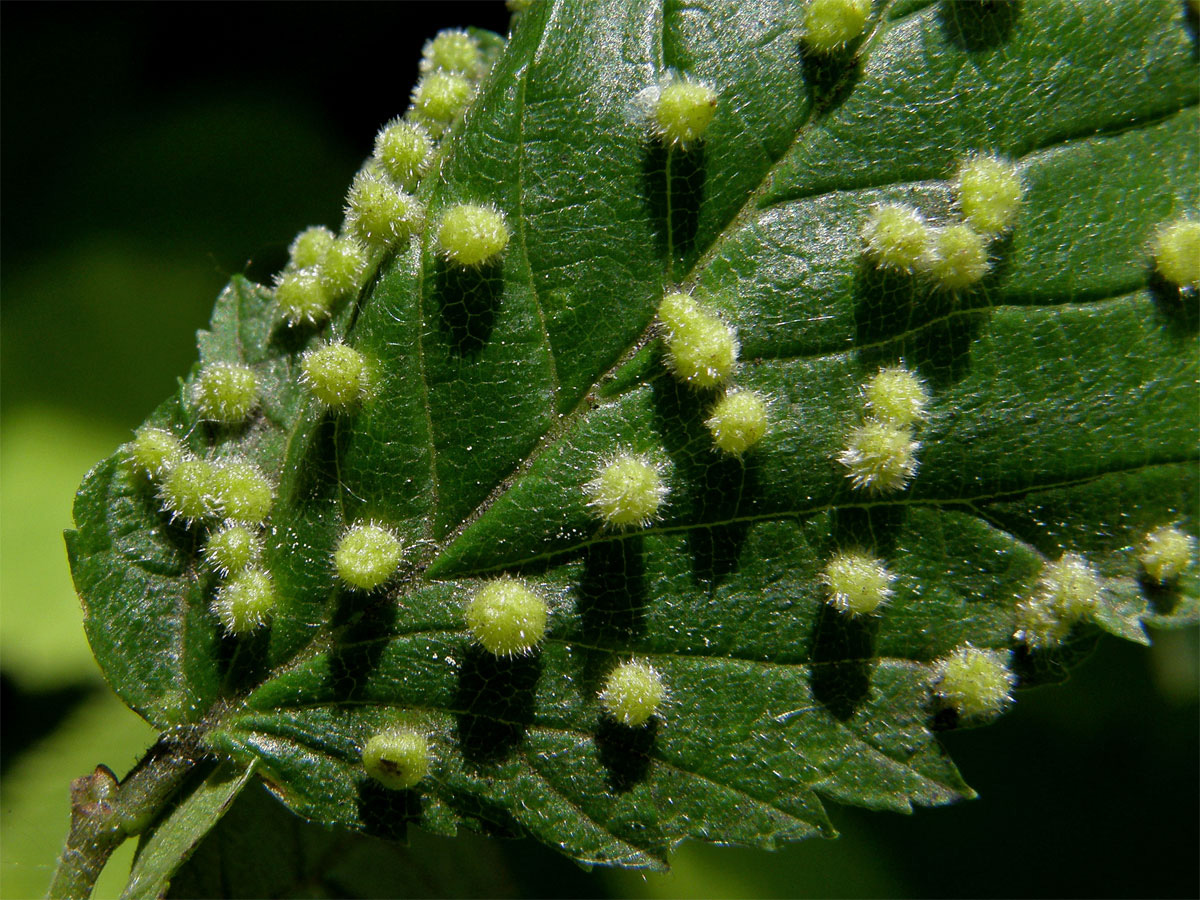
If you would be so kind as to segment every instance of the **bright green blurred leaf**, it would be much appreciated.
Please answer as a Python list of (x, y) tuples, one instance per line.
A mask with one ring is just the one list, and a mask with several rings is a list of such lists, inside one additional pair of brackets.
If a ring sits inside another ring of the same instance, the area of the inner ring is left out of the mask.
[[(130, 767), (153, 740), (154, 731), (110, 694), (106, 692), (95, 694), (70, 714), (53, 734), (33, 746), (14, 761), (0, 785), (3, 814), (0, 818), (0, 895), (8, 899), (44, 897), (67, 831), (70, 807), (68, 773), (80, 774), (92, 771), (99, 760), (105, 760), (118, 770)], [(93, 896), (98, 900), (109, 900), (121, 894), (135, 847), (129, 842), (116, 851), (101, 876)]]
[(124, 438), (118, 430), (90, 422), (64, 410), (25, 407), (6, 413), (0, 433), (0, 482), (4, 483), (0, 499), (0, 591), (3, 625), (0, 631), (0, 653), (5, 671), (27, 690), (47, 690), (73, 683), (98, 681), (95, 663), (79, 622), (80, 604), (63, 563), (62, 530), (71, 523), (70, 493), (99, 453), (109, 452), (113, 442)]

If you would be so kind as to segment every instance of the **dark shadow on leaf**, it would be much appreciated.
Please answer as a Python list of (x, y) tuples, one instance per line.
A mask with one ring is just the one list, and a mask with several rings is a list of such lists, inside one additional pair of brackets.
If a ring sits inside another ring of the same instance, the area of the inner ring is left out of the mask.
[(212, 446), (226, 442), (243, 438), (247, 435), (253, 422), (253, 416), (244, 422), (232, 424), (224, 424), (206, 420), (200, 421), (200, 428), (202, 429), (206, 445)]
[(421, 795), (415, 790), (392, 791), (373, 779), (368, 778), (360, 782), (358, 787), (357, 810), (366, 832), (373, 835), (394, 840), (405, 840), (408, 825), (419, 821), (423, 811), (423, 801)]
[(1012, 267), (1014, 239), (1014, 229), (1009, 230), (991, 239), (987, 246), (990, 265), (987, 273), (980, 283), (979, 288), (972, 292), (978, 308), (988, 308), (992, 305), (988, 296), (996, 287), (1007, 279)]
[(439, 257), (435, 264), (433, 302), (437, 304), (437, 316), (443, 331), (448, 338), (451, 351), (460, 356), (474, 356), (482, 350), (492, 333), (504, 285), (501, 263), (497, 261), (473, 267), (454, 266)]
[(337, 644), (329, 652), (328, 678), (331, 692), (339, 701), (350, 702), (361, 699), (361, 691), (370, 675), (374, 672), (387, 645), (386, 636), (396, 632), (400, 608), (386, 593), (384, 589), (369, 593), (339, 591), (333, 598), (334, 606), (331, 617), (331, 625), (335, 630)]
[(1004, 712), (1004, 708), (990, 713), (978, 713), (965, 716), (950, 702), (933, 690), (924, 704), (929, 729), (934, 733), (982, 727), (992, 723)]
[(394, 633), (399, 624), (400, 606), (391, 595), (395, 587), (389, 582), (370, 591), (347, 587), (336, 589), (332, 596), (333, 603), (330, 624), (335, 629), (345, 629), (339, 636), (339, 641), (353, 641), (376, 638)]
[(443, 787), (442, 796), (454, 809), (459, 816), (472, 824), (473, 829), (484, 835), (502, 838), (517, 838), (525, 836), (527, 832), (513, 817), (510, 811), (499, 803), (480, 795)]
[(929, 378), (935, 390), (948, 386), (964, 378), (969, 373), (971, 359), (970, 350), (990, 315), (987, 310), (964, 310), (930, 323), (901, 342), (901, 357), (917, 367)]
[(223, 672), (222, 693), (227, 695), (242, 693), (263, 682), (268, 674), (267, 660), (270, 637), (270, 627), (261, 627), (246, 635), (238, 636), (227, 634), (222, 627), (218, 626), (220, 636), (217, 652), (219, 669)]
[(607, 715), (602, 715), (594, 738), (600, 760), (605, 769), (610, 787), (616, 793), (625, 793), (647, 778), (651, 763), (650, 752), (656, 739), (658, 728), (658, 719), (652, 719), (640, 727), (628, 727), (617, 722)]
[(377, 284), (390, 271), (391, 265), (395, 258), (394, 248), (375, 268), (370, 277), (355, 294), (335, 298), (332, 309), (336, 312), (344, 303), (349, 302), (353, 303), (349, 319), (345, 324), (346, 333), (352, 333), (367, 301), (367, 298), (373, 296)]
[(1193, 288), (1182, 288), (1168, 281), (1159, 274), (1156, 269), (1152, 269), (1148, 274), (1148, 291), (1158, 313), (1164, 321), (1172, 337), (1190, 339), (1195, 337), (1200, 327), (1200, 292)]
[(939, 11), (939, 19), (943, 35), (947, 41), (968, 51), (980, 51), (997, 47), (1009, 39), (1021, 12), (1022, 0), (971, 0), (967, 3), (960, 0), (942, 0)]
[(945, 699), (933, 692), (925, 705), (929, 730), (933, 732), (946, 732), (961, 729), (973, 729), (987, 726), (995, 722), (1010, 705), (994, 712), (983, 712), (964, 716)]
[(755, 495), (758, 482), (758, 462), (752, 454), (740, 459), (713, 455), (712, 461), (705, 470), (694, 505), (701, 521), (717, 520), (720, 524), (688, 530), (688, 545), (693, 561), (693, 571), (698, 581), (716, 584), (735, 571), (749, 531), (749, 524), (745, 522), (723, 521), (738, 518)]
[(707, 409), (720, 394), (713, 391), (693, 389), (665, 373), (666, 367), (661, 348), (656, 351), (655, 367), (661, 374), (651, 380), (657, 429), (662, 436), (667, 452), (671, 457), (679, 475), (681, 468), (689, 478), (703, 471), (714, 456), (711, 451), (711, 437), (703, 423), (707, 415)]
[(457, 731), (461, 750), (467, 761), (478, 765), (500, 762), (509, 756), (521, 742), (533, 716), (534, 694), (541, 671), (540, 654), (507, 658), (498, 658), (477, 647), (471, 647), (467, 652), (460, 672), (454, 707), (462, 711), (457, 718)]
[(874, 641), (879, 621), (873, 617), (857, 617), (843, 614), (827, 603), (823, 603), (815, 624), (812, 637), (812, 689), (814, 698), (828, 709), (836, 719), (847, 721), (869, 697), (871, 672), (874, 662)]
[(934, 296), (919, 277), (875, 267), (865, 260), (860, 264), (855, 281), (855, 342), (864, 361), (875, 361), (875, 356), (889, 362), (894, 360), (882, 346), (896, 335), (908, 332), (921, 322), (927, 321), (930, 314), (928, 298)]
[(360, 594), (351, 588), (338, 586), (334, 588), (330, 597), (331, 603), (330, 626), (335, 629), (344, 629), (350, 626), (357, 618), (361, 610)]
[(273, 324), (268, 343), (268, 351), (273, 354), (294, 356), (300, 353), (320, 326), (308, 323), (302, 323), (291, 325), (281, 319)]
[(312, 431), (305, 456), (305, 463), (300, 467), (299, 476), (293, 481), (294, 489), (291, 497), (279, 499), (302, 508), (315, 499), (337, 497), (340, 490), (337, 473), (337, 461), (345, 451), (351, 429), (339, 429), (336, 415), (328, 412)]
[(1150, 611), (1158, 615), (1171, 615), (1182, 599), (1178, 586), (1178, 579), (1170, 579), (1165, 583), (1160, 583), (1142, 571), (1137, 578), (1144, 596), (1148, 599)]
[(846, 548), (856, 547), (868, 549), (875, 555), (885, 557), (892, 555), (895, 549), (898, 536), (907, 518), (908, 506), (902, 503), (834, 508), (831, 518), (831, 533), (832, 543), (835, 547)]
[(673, 502), (674, 508), (686, 510), (695, 527), (689, 529), (687, 538), (697, 582), (717, 583), (735, 570), (749, 530), (747, 523), (729, 521), (745, 515), (757, 495), (758, 465), (753, 452), (739, 460), (713, 452), (711, 435), (703, 423), (709, 407), (718, 394), (711, 392), (698, 392), (665, 375), (652, 382), (657, 427), (674, 465), (673, 481), (679, 497)]
[(589, 545), (585, 553), (583, 572), (580, 582), (578, 607), (584, 639), (590, 643), (606, 644), (624, 644), (632, 641), (644, 632), (647, 597), (645, 582), (644, 541), (640, 534), (632, 534)]
[(745, 523), (729, 523), (692, 529), (688, 534), (688, 547), (693, 559), (693, 572), (697, 581), (711, 585), (717, 585), (737, 569), (741, 553), (749, 532), (749, 525)]
[(169, 543), (176, 548), (187, 553), (192, 559), (197, 555), (202, 555), (202, 549), (208, 538), (207, 530), (203, 524), (198, 522), (189, 525), (187, 521), (162, 508), (162, 501), (154, 484), (147, 479), (139, 479), (137, 491), (143, 501), (150, 507), (157, 510), (163, 533)]
[(580, 581), (577, 607), (580, 617), (582, 643), (576, 647), (579, 668), (580, 690), (585, 693), (595, 693), (612, 664), (612, 653), (606, 648), (628, 646), (645, 632), (647, 595), (645, 581), (644, 540), (641, 534), (631, 534), (590, 545), (585, 552), (583, 572)]
[(862, 75), (861, 62), (857, 55), (857, 47), (849, 47), (837, 53), (823, 54), (811, 51), (801, 40), (798, 46), (804, 84), (812, 110), (812, 118), (819, 118), (836, 109), (849, 97)]
[(856, 280), (855, 328), (860, 361), (869, 368), (903, 362), (910, 368), (918, 368), (937, 388), (958, 381), (970, 371), (970, 348), (990, 314), (984, 287), (995, 278), (995, 273), (976, 290), (959, 293), (934, 290), (918, 277), (878, 269), (864, 261)]
[(656, 140), (647, 144), (643, 165), (643, 179), (649, 213), (658, 239), (658, 252), (665, 258), (673, 248), (674, 260), (687, 258), (694, 250), (701, 205), (704, 198), (707, 172), (706, 151), (703, 141), (697, 142), (686, 149), (669, 148)]

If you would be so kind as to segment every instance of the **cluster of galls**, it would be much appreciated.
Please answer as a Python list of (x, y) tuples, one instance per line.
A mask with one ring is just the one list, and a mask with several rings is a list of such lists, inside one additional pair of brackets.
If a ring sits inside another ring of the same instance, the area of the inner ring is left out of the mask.
[(928, 278), (935, 287), (949, 291), (963, 290), (978, 283), (990, 269), (988, 242), (1005, 233), (1013, 224), (1025, 192), (1016, 164), (997, 156), (979, 154), (968, 158), (960, 166), (955, 181), (956, 200), (964, 221), (938, 226), (931, 226), (917, 209), (902, 203), (886, 203), (874, 207), (861, 231), (869, 259), (881, 269)]
[[(1011, 228), (1025, 193), (1017, 165), (996, 156), (976, 154), (962, 161), (955, 179), (956, 203), (964, 221), (932, 227), (918, 210), (904, 203), (887, 203), (874, 206), (861, 230), (867, 259), (881, 270), (927, 279), (939, 290), (958, 291), (976, 284), (990, 270), (988, 243)], [(863, 387), (864, 415), (862, 423), (851, 429), (838, 459), (855, 489), (874, 495), (894, 493), (906, 489), (918, 469), (916, 429), (925, 418), (930, 395), (924, 381), (902, 365), (881, 368)]]
[[(1011, 229), (1025, 193), (1016, 164), (996, 156), (974, 155), (961, 163), (955, 181), (956, 203), (964, 221), (937, 227), (930, 225), (918, 210), (904, 203), (885, 203), (873, 207), (861, 231), (867, 258), (882, 270), (928, 279), (935, 289), (958, 291), (975, 285), (990, 269), (987, 242)], [(903, 367), (883, 368), (864, 388), (868, 419), (851, 431), (840, 458), (854, 487), (874, 494), (903, 490), (915, 474), (920, 443), (914, 437), (914, 427), (923, 417), (928, 395), (922, 383)], [(1103, 580), (1083, 557), (1069, 552), (1056, 561), (1046, 561), (1031, 593), (1017, 603), (1013, 639), (1033, 651), (1061, 645), (1077, 624), (1100, 613), (1104, 599)], [(997, 711), (1007, 703), (1014, 679), (1003, 662), (1005, 655), (966, 646), (938, 664), (939, 694), (966, 715)], [(856, 552), (836, 556), (823, 574), (833, 604), (846, 613), (871, 612), (889, 598), (891, 578), (882, 562)], [(1181, 217), (1158, 227), (1149, 244), (1158, 275), (1183, 291), (1200, 288), (1200, 223)], [(1137, 552), (1145, 577), (1161, 585), (1182, 572), (1194, 551), (1194, 540), (1173, 526), (1162, 526), (1146, 536)]]
[[(341, 235), (317, 225), (297, 235), (275, 289), (275, 304), (288, 326), (323, 324), (339, 301), (358, 294), (383, 258), (426, 229), (427, 214), (416, 190), (437, 161), (438, 143), (473, 100), (487, 67), (477, 40), (464, 31), (447, 31), (427, 43), (409, 111), (378, 132), (373, 155), (351, 184)], [(245, 460), (201, 460), (189, 454), (169, 430), (147, 427), (139, 431), (128, 453), (134, 469), (157, 482), (166, 510), (190, 522), (218, 521), (205, 547), (206, 562), (224, 579), (211, 606), (227, 631), (239, 635), (267, 624), (277, 601), (258, 530), (270, 511), (273, 490), (262, 473)], [(988, 242), (1012, 227), (1024, 193), (1016, 164), (998, 157), (977, 154), (961, 163), (954, 186), (962, 221), (934, 228), (911, 206), (894, 202), (874, 207), (862, 230), (868, 258), (881, 269), (927, 278), (938, 288), (954, 292), (975, 285), (989, 270)], [(731, 384), (741, 351), (735, 330), (712, 309), (687, 293), (672, 290), (663, 297), (657, 315), (667, 369), (676, 380), (709, 398), (706, 424), (716, 452), (739, 459), (762, 441), (769, 429), (769, 398)], [(919, 377), (902, 365), (883, 368), (863, 386), (864, 415), (837, 456), (854, 488), (875, 495), (904, 490), (917, 471), (915, 430), (925, 418), (930, 393)], [(534, 653), (547, 637), (551, 610), (541, 593), (521, 579), (503, 574), (480, 585), (464, 606), (464, 621), (474, 643), (492, 656), (509, 657)], [(1102, 582), (1082, 557), (1069, 554), (1045, 566), (1032, 593), (1017, 605), (1015, 639), (1036, 650), (1058, 644), (1102, 602)], [(652, 453), (620, 451), (602, 460), (582, 490), (596, 519), (609, 530), (645, 529), (658, 519), (669, 492), (662, 465)], [(934, 664), (933, 692), (967, 720), (995, 715), (1010, 703), (1015, 680), (1007, 653), (963, 645)], [(718, 108), (718, 93), (704, 82), (674, 72), (646, 91), (648, 132), (667, 147), (685, 151), (702, 140)], [(476, 267), (498, 261), (511, 237), (505, 215), (489, 203), (449, 204), (437, 218), (432, 245), (451, 266)], [(832, 608), (850, 617), (878, 615), (894, 594), (895, 576), (884, 561), (858, 547), (835, 552), (819, 574)], [(349, 590), (371, 591), (386, 586), (403, 562), (404, 542), (385, 522), (363, 521), (348, 525), (333, 551), (334, 570)], [(336, 339), (303, 354), (300, 378), (316, 402), (339, 413), (368, 400), (373, 379), (369, 360)], [(390, 789), (410, 790), (428, 776), (435, 756), (428, 735), (419, 727), (394, 724), (365, 739), (361, 757), (367, 773)], [(605, 713), (622, 726), (639, 729), (659, 714), (669, 692), (661, 674), (647, 661), (632, 659), (611, 668), (596, 698)], [(220, 363), (205, 368), (192, 389), (200, 416), (222, 425), (239, 425), (259, 403), (257, 376), (248, 366)], [(800, 34), (809, 53), (835, 56), (860, 40), (871, 15), (871, 0), (808, 0)], [(1200, 223), (1184, 219), (1160, 227), (1151, 248), (1160, 275), (1184, 289), (1200, 286)], [(1138, 554), (1148, 579), (1165, 584), (1188, 565), (1195, 541), (1171, 525), (1147, 534)]]
[[(281, 318), (289, 327), (326, 323), (339, 302), (357, 295), (383, 258), (425, 227), (425, 209), (413, 194), (433, 163), (438, 140), (466, 109), (488, 67), (478, 41), (465, 32), (449, 30), (426, 44), (421, 65), (422, 77), (407, 115), (380, 130), (372, 157), (355, 178), (348, 193), (345, 225), (339, 235), (320, 225), (305, 229), (291, 244), (288, 263), (275, 282), (274, 302)], [(143, 427), (128, 447), (128, 458), (134, 470), (155, 483), (165, 511), (192, 526), (212, 527), (204, 549), (206, 564), (222, 579), (211, 607), (227, 632), (241, 635), (268, 624), (277, 601), (271, 573), (263, 566), (262, 524), (270, 514), (275, 490), (257, 466), (240, 457), (202, 458), (189, 453), (178, 436), (165, 428)], [(370, 360), (342, 341), (332, 340), (303, 354), (300, 380), (316, 403), (336, 412), (348, 411), (369, 398), (373, 381)], [(206, 365), (190, 387), (190, 399), (199, 418), (228, 429), (245, 424), (260, 406), (261, 383), (254, 368), (240, 363), (222, 362)], [(509, 231), (503, 214), (489, 205), (464, 203), (448, 207), (440, 217), (437, 233), (438, 249), (451, 264), (474, 266), (496, 259), (509, 242)], [(368, 589), (383, 585), (401, 563), (401, 541), (384, 525), (367, 521), (347, 529), (334, 553), (335, 569), (352, 588)]]
[[(964, 221), (932, 228), (914, 208), (895, 203), (876, 207), (862, 230), (868, 255), (881, 268), (927, 277), (940, 289), (958, 291), (977, 283), (990, 268), (987, 243), (1011, 227), (1024, 193), (1016, 165), (997, 157), (978, 155), (963, 161), (956, 178), (956, 196)], [(657, 311), (666, 367), (681, 384), (714, 397), (705, 422), (717, 451), (738, 458), (758, 444), (768, 431), (768, 400), (757, 392), (729, 387), (741, 352), (735, 330), (714, 311), (685, 292), (666, 293)], [(848, 435), (846, 448), (837, 456), (854, 488), (870, 494), (892, 493), (906, 488), (918, 469), (916, 429), (926, 417), (930, 394), (922, 379), (902, 365), (881, 368), (863, 387), (864, 419)], [(595, 517), (609, 530), (648, 528), (658, 517), (670, 491), (655, 453), (620, 451), (601, 461), (583, 489)], [(1069, 554), (1057, 563), (1047, 563), (1032, 595), (1018, 604), (1014, 639), (1034, 649), (1056, 644), (1100, 602), (1101, 584), (1084, 560)], [(476, 644), (498, 657), (532, 652), (544, 639), (550, 611), (541, 596), (520, 579), (505, 575), (483, 585), (466, 606), (466, 622)], [(978, 648), (966, 643), (932, 665), (932, 692), (967, 722), (993, 717), (1010, 703), (1017, 676), (1010, 669), (1010, 652)], [(895, 577), (885, 562), (860, 548), (835, 552), (820, 572), (830, 606), (850, 617), (878, 615), (894, 594)], [(683, 149), (702, 139), (718, 103), (711, 86), (673, 74), (651, 90), (650, 131), (668, 147)], [(598, 699), (615, 721), (637, 728), (657, 713), (667, 693), (660, 674), (645, 661), (632, 660), (610, 670)], [(836, 53), (861, 35), (871, 8), (866, 0), (813, 0), (807, 8), (804, 33), (811, 51)], [(429, 769), (429, 747), (424, 735), (402, 728), (371, 737), (363, 756), (367, 770), (390, 787), (412, 787), (419, 778), (398, 779), (376, 759), (383, 753), (393, 768), (424, 775)], [(1192, 552), (1192, 540), (1172, 527), (1149, 534), (1139, 554), (1148, 576), (1161, 582), (1183, 570)], [(1186, 255), (1197, 239), (1188, 222), (1160, 230), (1155, 251), (1162, 272), (1180, 284), (1180, 268), (1198, 254)]]
[[(760, 392), (734, 387), (730, 383), (736, 369), (740, 348), (735, 329), (709, 308), (686, 293), (674, 291), (665, 294), (658, 308), (658, 325), (664, 344), (664, 361), (669, 372), (677, 381), (710, 399), (705, 424), (713, 440), (713, 451), (738, 459), (757, 446), (769, 430), (769, 400)], [(648, 526), (658, 517), (669, 492), (657, 452), (620, 451), (600, 461), (592, 479), (583, 485), (589, 506), (603, 525), (613, 530)]]
[[(346, 218), (349, 232), (365, 244), (388, 250), (424, 228), (425, 210), (410, 193), (429, 166), (434, 144), (470, 100), (476, 89), (469, 79), (482, 73), (476, 42), (463, 32), (446, 32), (427, 45), (419, 83), (407, 118), (390, 124), (379, 135), (373, 160), (352, 186)], [(546, 638), (550, 613), (544, 596), (519, 578), (503, 575), (482, 584), (464, 606), (464, 620), (474, 643), (497, 658), (533, 653)], [(608, 528), (646, 527), (657, 517), (668, 492), (660, 466), (642, 454), (620, 453), (604, 461), (584, 488), (594, 513)], [(706, 390), (725, 384), (736, 363), (737, 343), (732, 331), (714, 316), (694, 306), (681, 311), (675, 340), (667, 339), (673, 369), (681, 379)], [(503, 213), (489, 204), (463, 203), (446, 207), (438, 221), (434, 237), (436, 250), (451, 266), (474, 267), (494, 263), (506, 248), (511, 235)], [(399, 537), (384, 523), (365, 522), (349, 526), (334, 551), (334, 565), (340, 579), (352, 589), (372, 590), (387, 584), (402, 563), (403, 546)], [(716, 93), (704, 83), (673, 75), (655, 89), (650, 128), (667, 146), (684, 148), (701, 139), (716, 109)], [(414, 788), (429, 773), (433, 754), (427, 734), (419, 728), (400, 724), (383, 730), (366, 739), (361, 757), (366, 771), (386, 787), (401, 790)], [(668, 693), (661, 674), (646, 661), (628, 660), (610, 670), (597, 697), (606, 714), (625, 727), (642, 727), (658, 712)], [(717, 448), (740, 456), (766, 432), (766, 402), (753, 392), (728, 392), (715, 403), (709, 424)], [(340, 365), (319, 366), (312, 354), (305, 358), (305, 380), (319, 397), (362, 396), (350, 386), (341, 392), (317, 388), (323, 378), (344, 368)]]
[[(549, 608), (543, 596), (522, 579), (504, 575), (481, 584), (465, 606), (465, 621), (474, 643), (493, 656), (504, 658), (533, 653), (544, 641), (548, 630)], [(428, 735), (422, 728), (398, 724), (371, 735), (364, 743), (362, 761), (366, 772), (386, 787), (396, 790), (412, 789), (429, 774), (435, 755)], [(668, 692), (662, 675), (647, 661), (632, 659), (615, 665), (608, 673), (596, 698), (605, 714), (625, 728), (643, 728), (660, 711)]]
[(260, 628), (270, 620), (277, 602), (273, 579), (261, 564), (263, 548), (260, 530), (272, 507), (273, 487), (256, 465), (239, 457), (204, 459), (189, 453), (178, 436), (166, 429), (144, 425), (127, 448), (127, 458), (135, 472), (156, 484), (165, 512), (193, 526), (212, 528), (204, 549), (206, 564), (222, 579), (210, 608), (229, 634), (241, 634)]
[[(210, 529), (204, 552), (206, 564), (221, 579), (211, 607), (227, 632), (234, 634), (248, 633), (268, 623), (278, 602), (270, 573), (262, 565), (263, 544), (260, 531), (272, 508), (275, 490), (266, 475), (253, 462), (238, 456), (203, 458), (188, 452), (179, 437), (168, 429), (146, 426), (138, 430), (126, 453), (134, 471), (154, 482), (165, 512), (191, 526)], [(205, 366), (190, 387), (190, 400), (199, 418), (221, 427), (237, 427), (247, 422), (261, 404), (259, 375), (248, 365), (220, 362)]]
[[(839, 457), (855, 487), (874, 492), (901, 490), (915, 472), (918, 442), (912, 439), (912, 427), (924, 418), (929, 395), (922, 381), (902, 367), (882, 368), (863, 388), (868, 421), (852, 431), (847, 449)], [(1077, 625), (1104, 612), (1105, 590), (1103, 579), (1081, 555), (1066, 552), (1059, 560), (1045, 562), (1033, 587), (1016, 605), (1013, 640), (1033, 651), (1042, 651), (1062, 645)], [(934, 664), (936, 695), (968, 721), (994, 715), (1009, 705), (1016, 678), (1009, 668), (1009, 652), (981, 649), (965, 644)], [(858, 548), (835, 553), (820, 573), (830, 604), (842, 614), (854, 617), (879, 614), (894, 594), (895, 576), (883, 561)], [(1158, 585), (1168, 584), (1188, 566), (1195, 551), (1195, 540), (1172, 524), (1154, 529), (1145, 536), (1135, 552), (1145, 578)]]
[(872, 494), (892, 493), (905, 489), (919, 468), (916, 455), (921, 443), (915, 439), (915, 428), (925, 418), (929, 395), (927, 387), (917, 375), (902, 365), (882, 368), (862, 388), (866, 416), (863, 423), (850, 430), (845, 448), (837, 459), (847, 470), (846, 474), (854, 488)]
[[(916, 453), (921, 446), (914, 436), (916, 427), (926, 418), (930, 394), (922, 379), (902, 365), (881, 368), (862, 388), (865, 421), (850, 432), (845, 449), (837, 456), (854, 488), (870, 494), (891, 493), (905, 489), (917, 470)], [(943, 704), (956, 710), (966, 722), (993, 716), (1009, 705), (1016, 678), (1008, 666), (1010, 653), (976, 648), (967, 642), (933, 664), (933, 692)], [(885, 561), (858, 547), (838, 551), (828, 560), (819, 575), (829, 604), (842, 615), (856, 617), (879, 615), (894, 595), (895, 576)]]
[[(421, 67), (422, 74), (406, 115), (386, 125), (377, 135), (373, 154), (353, 180), (347, 196), (344, 224), (340, 236), (319, 225), (302, 232), (292, 244), (289, 262), (276, 280), (275, 301), (281, 316), (289, 325), (318, 325), (328, 319), (339, 302), (358, 294), (383, 259), (426, 229), (427, 210), (416, 194), (423, 177), (436, 165), (439, 142), (472, 102), (488, 66), (478, 40), (464, 31), (444, 31), (425, 45)], [(447, 207), (439, 218), (436, 234), (438, 249), (453, 265), (474, 266), (493, 260), (506, 248), (510, 234), (503, 213), (486, 203), (463, 203)]]
[[(1053, 649), (1064, 642), (1078, 624), (1102, 613), (1106, 601), (1104, 581), (1085, 558), (1069, 552), (1056, 561), (1046, 561), (1028, 594), (1016, 603), (1013, 640), (1033, 652)], [(933, 664), (933, 692), (945, 707), (954, 709), (965, 723), (983, 721), (1003, 711), (1011, 702), (1017, 679), (1010, 667), (1011, 651), (976, 648), (967, 642)], [(829, 603), (842, 614), (854, 617), (879, 614), (894, 594), (892, 586), (896, 579), (884, 561), (858, 549), (836, 553), (824, 567), (820, 577), (826, 588)], [(1171, 524), (1150, 531), (1135, 550), (1145, 578), (1163, 586), (1177, 577), (1190, 563), (1195, 551), (1195, 540)]]

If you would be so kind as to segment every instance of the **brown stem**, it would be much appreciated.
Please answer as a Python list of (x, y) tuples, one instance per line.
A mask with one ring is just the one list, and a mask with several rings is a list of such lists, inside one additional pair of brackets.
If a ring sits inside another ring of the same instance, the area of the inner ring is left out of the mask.
[(194, 742), (174, 735), (163, 735), (120, 784), (107, 766), (99, 765), (92, 774), (75, 779), (71, 785), (71, 822), (66, 844), (58, 862), (47, 897), (86, 900), (91, 894), (97, 878), (114, 849), (128, 837), (140, 833), (153, 822), (195, 764), (192, 751)]

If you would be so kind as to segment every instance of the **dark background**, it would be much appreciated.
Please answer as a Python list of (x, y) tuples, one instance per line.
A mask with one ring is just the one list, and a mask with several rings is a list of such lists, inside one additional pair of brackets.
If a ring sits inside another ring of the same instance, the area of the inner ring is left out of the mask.
[[(11, 572), (33, 562), (11, 536), (29, 510), (10, 498), (43, 475), (56, 448), (13, 450), (33, 420), (88, 432), (107, 453), (169, 392), (195, 359), (194, 331), (206, 323), (214, 298), (231, 274), (243, 271), (264, 282), (282, 265), (291, 236), (311, 223), (339, 226), (343, 193), (382, 124), (406, 107), (422, 43), (441, 27), (471, 25), (507, 31), (504, 3), (184, 4), (82, 5), (9, 3), (3, 5), (0, 99), (3, 118), (0, 237), (0, 413), (5, 435), (5, 629), (18, 641), (22, 607), (39, 602)], [(775, 853), (686, 846), (671, 877), (590, 874), (526, 843), (505, 848), (523, 891), (542, 895), (735, 896), (1197, 896), (1200, 807), (1195, 630), (1166, 637), (1151, 651), (1108, 640), (1067, 686), (1022, 694), (1014, 711), (989, 729), (945, 735), (945, 743), (982, 799), (950, 809), (921, 811), (913, 818), (833, 808), (833, 820), (846, 832), (838, 843), (812, 841)], [(5, 835), (34, 827), (12, 821), (33, 755), (56, 746), (55, 735), (106, 694), (94, 671), (49, 663), (36, 671), (6, 645), (3, 660), (3, 758)], [(64, 464), (68, 475), (44, 489), (47, 505), (62, 510), (92, 455)], [(60, 578), (67, 565), (56, 531), (70, 524), (63, 518), (38, 547)], [(62, 770), (61, 812), (50, 819), (52, 846), (65, 832), (65, 785), (78, 771)], [(68, 609), (63, 642), (79, 644), (78, 611)], [(17, 885), (14, 866), (49, 864), (6, 857), (0, 876)]]

